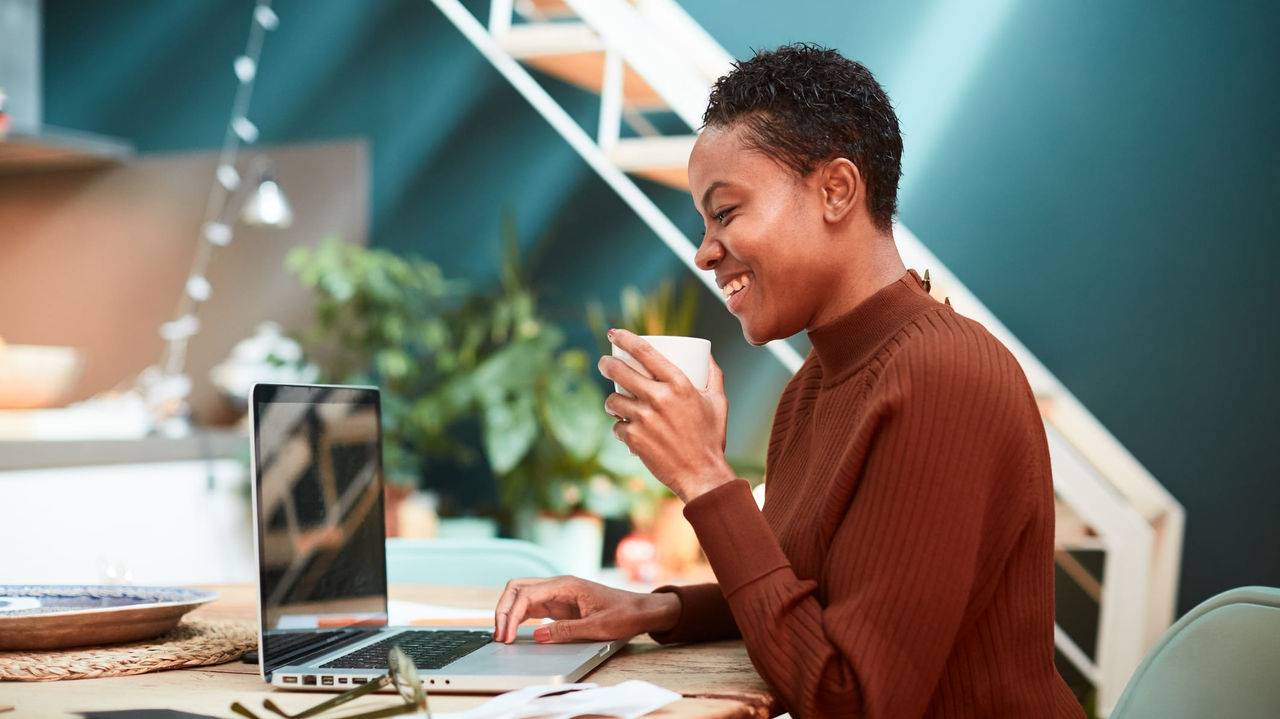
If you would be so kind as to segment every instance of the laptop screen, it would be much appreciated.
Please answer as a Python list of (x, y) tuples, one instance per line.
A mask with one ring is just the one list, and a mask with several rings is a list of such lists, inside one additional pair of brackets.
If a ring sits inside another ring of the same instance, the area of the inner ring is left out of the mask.
[(263, 662), (273, 655), (271, 638), (265, 634), (274, 630), (308, 630), (387, 625), (385, 549), (378, 389), (372, 388), (256, 384), (251, 399), (256, 524), (258, 535), (261, 625), (264, 631)]

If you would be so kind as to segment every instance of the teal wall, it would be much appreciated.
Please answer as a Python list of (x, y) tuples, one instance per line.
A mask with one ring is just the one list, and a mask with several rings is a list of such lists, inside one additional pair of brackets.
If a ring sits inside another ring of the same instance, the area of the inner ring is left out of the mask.
[[(1271, 449), (1280, 394), (1275, 366), (1280, 334), (1268, 317), (1280, 259), (1277, 163), (1280, 159), (1280, 54), (1274, 41), (1280, 7), (1262, 3), (1095, 1), (873, 2), (798, 0), (787, 3), (684, 0), (689, 11), (735, 55), (793, 40), (812, 40), (838, 48), (875, 70), (900, 109), (907, 148), (900, 217), (1188, 508), (1181, 610), (1230, 585), (1280, 584), (1279, 459)], [(576, 321), (586, 298), (612, 299), (621, 283), (648, 285), (680, 269), (628, 210), (425, 0), (276, 0), (282, 26), (267, 39), (252, 116), (268, 143), (363, 135), (372, 143), (372, 240), (378, 245), (419, 252), (480, 283), (491, 280), (502, 212), (514, 211), (548, 309), (565, 321)], [(128, 137), (145, 153), (218, 146), (235, 84), (229, 63), (243, 48), (251, 4), (245, 0), (121, 0), (112, 3), (45, 0), (45, 119), (52, 124)], [(735, 449), (750, 453), (784, 378), (771, 357), (745, 347), (732, 324), (707, 300), (702, 331), (713, 337), (729, 374)], [(683, 228), (698, 229), (687, 198), (661, 188), (647, 187)], [(595, 126), (592, 97), (552, 82), (553, 91), (588, 128)]]

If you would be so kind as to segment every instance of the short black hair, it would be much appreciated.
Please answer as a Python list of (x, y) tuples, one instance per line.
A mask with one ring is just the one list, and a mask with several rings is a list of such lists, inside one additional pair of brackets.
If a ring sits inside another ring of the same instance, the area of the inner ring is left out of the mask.
[(888, 230), (897, 211), (897, 193), (901, 170), (902, 142), (898, 120), (886, 93), (867, 68), (831, 49), (800, 42), (768, 51), (757, 51), (752, 58), (734, 63), (733, 69), (714, 84), (703, 119), (705, 127), (712, 128), (743, 124), (750, 147), (804, 176), (829, 159), (845, 157), (857, 167), (866, 184), (868, 208), (877, 227)]

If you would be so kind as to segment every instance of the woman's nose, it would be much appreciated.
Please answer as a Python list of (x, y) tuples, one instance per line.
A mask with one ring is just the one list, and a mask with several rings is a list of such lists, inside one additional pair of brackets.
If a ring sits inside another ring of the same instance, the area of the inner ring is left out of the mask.
[(704, 235), (702, 242), (695, 255), (695, 263), (697, 267), (703, 270), (713, 270), (724, 257), (724, 250), (723, 245), (709, 235)]

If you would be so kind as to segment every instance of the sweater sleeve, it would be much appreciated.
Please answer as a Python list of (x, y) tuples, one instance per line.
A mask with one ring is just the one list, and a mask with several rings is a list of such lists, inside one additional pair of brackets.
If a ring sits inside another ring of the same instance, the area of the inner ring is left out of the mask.
[(968, 353), (960, 358), (930, 347), (899, 348), (872, 393), (867, 421), (850, 429), (849, 445), (840, 451), (860, 454), (857, 490), (836, 529), (823, 560), (821, 582), (798, 577), (754, 501), (745, 480), (723, 485), (685, 507), (741, 631), (754, 666), (795, 717), (921, 717), (928, 707), (958, 634), (1012, 548), (1027, 512), (1024, 494), (1008, 489), (1024, 468), (1039, 420), (1024, 380), (1013, 359)]
[(677, 625), (668, 631), (651, 633), (650, 637), (661, 644), (734, 639), (741, 636), (727, 602), (717, 583), (704, 584), (683, 586), (663, 586), (654, 591), (675, 593), (681, 599), (681, 612)]

